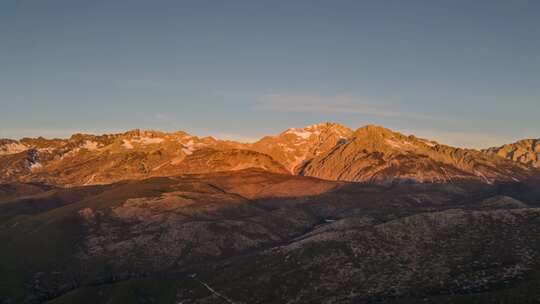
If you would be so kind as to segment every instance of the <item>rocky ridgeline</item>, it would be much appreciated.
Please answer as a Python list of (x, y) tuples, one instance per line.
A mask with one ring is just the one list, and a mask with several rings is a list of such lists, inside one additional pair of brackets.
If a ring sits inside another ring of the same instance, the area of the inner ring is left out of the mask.
[(511, 144), (507, 144), (500, 147), (496, 147), (485, 150), (485, 152), (495, 154), (502, 157), (518, 162), (538, 168), (540, 168), (540, 139), (526, 139)]
[(313, 176), (326, 179), (383, 183), (408, 182), (449, 183), (457, 181), (478, 181), (487, 183), (504, 182), (516, 182), (527, 178), (530, 174), (529, 169), (522, 165), (475, 150), (455, 148), (411, 136), (406, 136), (381, 127), (371, 125), (359, 129), (353, 133), (351, 139), (322, 154), (315, 157), (305, 163), (300, 171), (302, 175)]
[(509, 148), (484, 152), (475, 150), (454, 148), (431, 141), (403, 135), (384, 128), (370, 125), (354, 131), (335, 123), (324, 123), (301, 128), (289, 129), (276, 136), (267, 136), (254, 143), (243, 143), (219, 140), (212, 137), (196, 137), (183, 132), (167, 133), (152, 131), (135, 130), (119, 134), (99, 135), (76, 134), (68, 139), (44, 139), (0, 140), (0, 177), (1, 181), (40, 182), (56, 185), (71, 186), (105, 184), (127, 179), (141, 179), (156, 176), (169, 176), (192, 173), (203, 173), (258, 168), (278, 173), (311, 176), (330, 180), (368, 182), (383, 184), (410, 182), (445, 183), (457, 181), (478, 181), (483, 183), (518, 182), (537, 173), (532, 168), (539, 159), (530, 152), (512, 152), (512, 161), (501, 158)]

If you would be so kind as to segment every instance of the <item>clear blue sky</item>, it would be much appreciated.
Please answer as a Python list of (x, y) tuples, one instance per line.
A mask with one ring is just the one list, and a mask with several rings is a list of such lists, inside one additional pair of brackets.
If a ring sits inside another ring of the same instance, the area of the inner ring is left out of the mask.
[(80, 131), (101, 133), (138, 128), (187, 131), (196, 135), (212, 135), (229, 138), (248, 139), (322, 121), (336, 121), (353, 128), (368, 124), (377, 124), (408, 133), (414, 133), (454, 145), (481, 147), (498, 144), (524, 137), (540, 137), (540, 1), (503, 0), (347, 1), (205, 1), (15, 0), (1, 0), (0, 8), (0, 137), (45, 136), (63, 136)]

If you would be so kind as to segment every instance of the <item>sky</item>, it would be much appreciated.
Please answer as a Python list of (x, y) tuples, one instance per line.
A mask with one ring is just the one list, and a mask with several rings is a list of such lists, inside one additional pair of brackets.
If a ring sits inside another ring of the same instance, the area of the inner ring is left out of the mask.
[(195, 135), (212, 135), (222, 138), (251, 141), (268, 134), (276, 134), (290, 127), (300, 127), (324, 121), (339, 122), (353, 129), (369, 124), (377, 124), (408, 134), (414, 134), (456, 146), (481, 148), (498, 145), (524, 138), (540, 138), (540, 1), (530, 0), (451, 0), (296, 1), (117, 0), (1, 0), (0, 5), (0, 137), (17, 138), (28, 136), (66, 137), (75, 132), (98, 133), (118, 132), (136, 128), (169, 131), (182, 130)]

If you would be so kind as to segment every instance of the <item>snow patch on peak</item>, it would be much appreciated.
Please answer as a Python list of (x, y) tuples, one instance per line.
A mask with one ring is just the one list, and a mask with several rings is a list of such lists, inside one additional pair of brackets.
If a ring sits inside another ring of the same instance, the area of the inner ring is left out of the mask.
[(290, 129), (285, 132), (287, 134), (292, 134), (303, 139), (307, 139), (311, 137), (314, 133), (315, 132), (310, 131), (305, 130), (307, 129), (301, 129), (293, 128), (295, 129)]
[(163, 138), (157, 137), (139, 137), (141, 138), (133, 139), (134, 142), (139, 143), (144, 145), (157, 144), (161, 143), (165, 140)]
[(182, 152), (186, 155), (188, 155), (188, 156), (193, 154), (193, 150), (188, 149), (184, 148), (182, 148)]
[(80, 148), (89, 150), (91, 151), (98, 150), (100, 147), (99, 143), (92, 141), (86, 140), (80, 147)]
[(192, 155), (195, 150), (196, 150), (194, 141), (192, 140), (190, 140), (186, 143), (181, 145), (183, 146), (182, 151), (185, 155)]
[(411, 146), (411, 143), (404, 141), (398, 141), (391, 139), (385, 139), (385, 142), (389, 145), (394, 148), (401, 149), (407, 148)]
[(129, 140), (125, 140), (124, 138), (122, 145), (124, 148), (129, 149), (133, 149), (133, 146)]

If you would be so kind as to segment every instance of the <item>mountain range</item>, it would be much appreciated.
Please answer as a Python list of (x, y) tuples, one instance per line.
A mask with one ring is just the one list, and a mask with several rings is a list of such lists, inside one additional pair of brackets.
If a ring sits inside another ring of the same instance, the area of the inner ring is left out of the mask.
[(540, 152), (539, 142), (530, 140), (482, 151), (450, 147), (433, 141), (404, 135), (378, 126), (368, 125), (354, 131), (336, 123), (324, 123), (301, 128), (289, 129), (275, 136), (267, 136), (254, 143), (245, 143), (219, 140), (212, 137), (196, 137), (183, 132), (169, 133), (154, 131), (133, 130), (125, 133), (101, 135), (76, 134), (67, 139), (42, 139), (0, 140), (0, 179), (7, 181), (36, 182), (66, 186), (74, 186), (104, 184), (127, 179), (140, 179), (158, 176), (172, 176), (180, 174), (201, 173), (258, 168), (272, 172), (308, 176), (338, 181), (368, 182), (382, 184), (401, 182), (419, 182), (478, 181), (487, 183), (520, 181), (536, 174)]
[(536, 163), (538, 149), (534, 139), (485, 150), (456, 148), (371, 125), (352, 130), (336, 123), (324, 123), (301, 128), (293, 128), (250, 144), (189, 135), (184, 132), (169, 133), (140, 130), (104, 135), (75, 134), (68, 139), (25, 138), (20, 140), (0, 140), (0, 304), (131, 303), (197, 304), (320, 303), (326, 304), (495, 303), (540, 303), (540, 171)]

